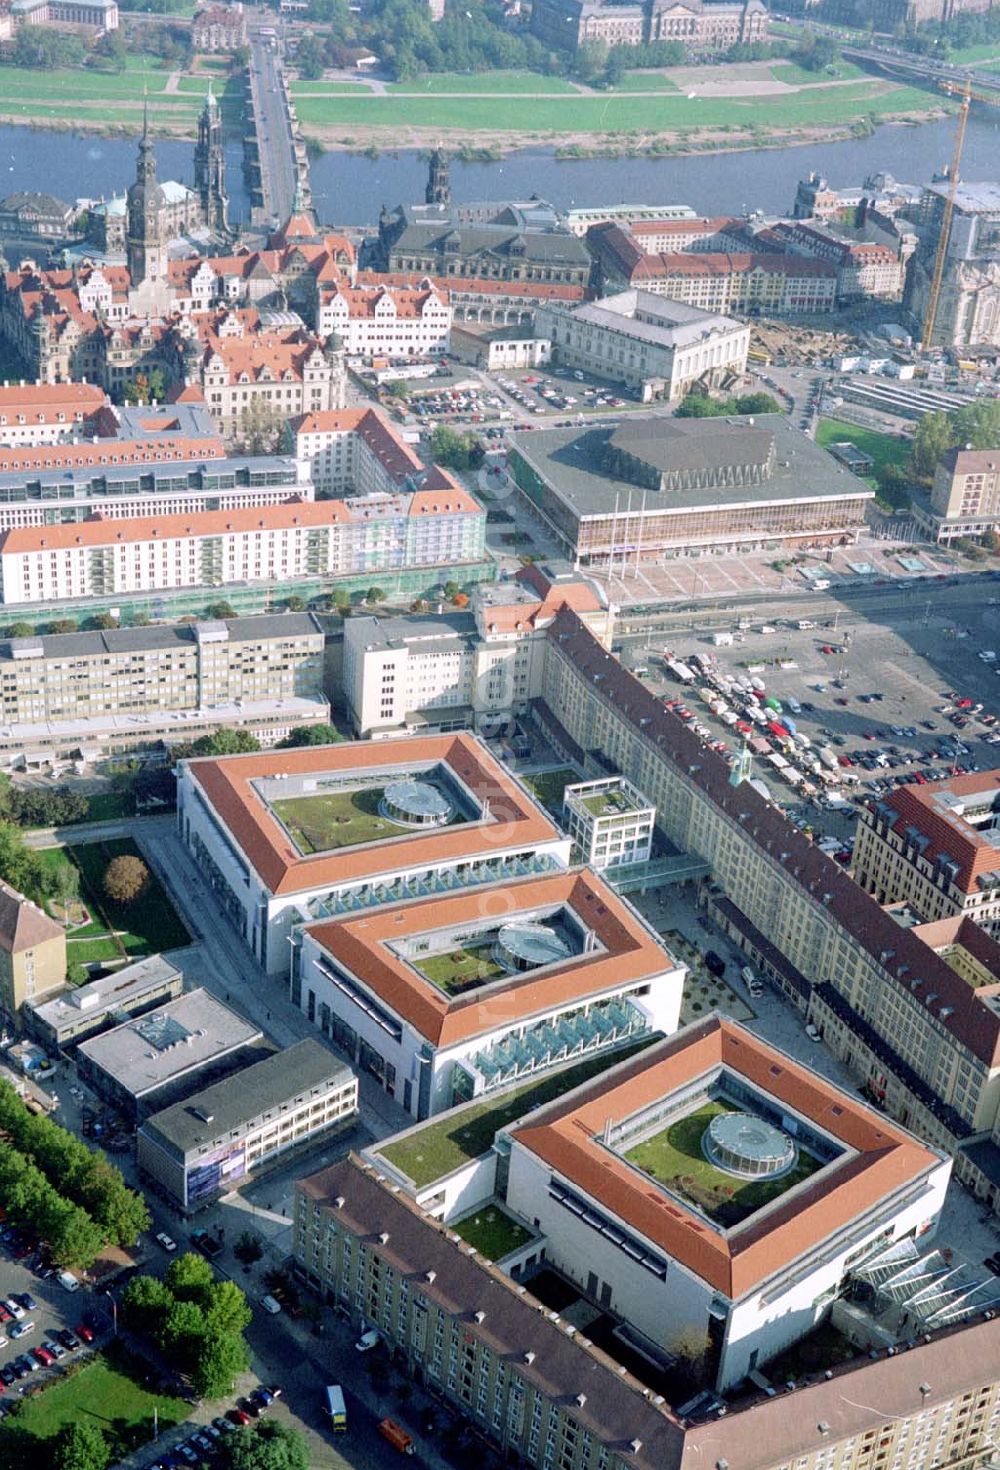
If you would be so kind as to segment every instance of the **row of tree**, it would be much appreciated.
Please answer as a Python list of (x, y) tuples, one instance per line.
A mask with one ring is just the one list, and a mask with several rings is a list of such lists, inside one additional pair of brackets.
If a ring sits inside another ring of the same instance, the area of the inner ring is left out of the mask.
[(15, 1149), (27, 1158), (63, 1196), (86, 1211), (100, 1228), (106, 1240), (120, 1246), (132, 1246), (150, 1223), (150, 1214), (142, 1197), (127, 1186), (121, 1172), (101, 1154), (91, 1149), (48, 1116), (31, 1114), (10, 1084), (0, 1079), (0, 1128)]
[(932, 479), (939, 459), (950, 449), (960, 447), (978, 450), (1000, 449), (1000, 400), (978, 400), (952, 412), (939, 412), (925, 415), (918, 421), (913, 438), (910, 457), (910, 470), (917, 479), (927, 481)]
[(0, 1148), (0, 1193), (9, 1223), (46, 1242), (54, 1262), (59, 1266), (86, 1269), (95, 1261), (104, 1243), (103, 1231), (86, 1211), (65, 1198), (49, 1181), (41, 1169), (11, 1145), (4, 1143)]
[(714, 398), (706, 393), (693, 390), (684, 397), (676, 411), (676, 418), (702, 418), (732, 415), (755, 415), (781, 412), (780, 405), (772, 396), (764, 392), (758, 392), (726, 398)]
[(239, 1374), (249, 1367), (250, 1355), (244, 1334), (252, 1315), (244, 1293), (233, 1281), (217, 1279), (208, 1260), (189, 1252), (172, 1260), (164, 1280), (150, 1276), (138, 1276), (128, 1283), (121, 1302), (126, 1323), (135, 1331), (153, 1340), (174, 1368), (189, 1379), (199, 1397), (216, 1398), (231, 1392)]

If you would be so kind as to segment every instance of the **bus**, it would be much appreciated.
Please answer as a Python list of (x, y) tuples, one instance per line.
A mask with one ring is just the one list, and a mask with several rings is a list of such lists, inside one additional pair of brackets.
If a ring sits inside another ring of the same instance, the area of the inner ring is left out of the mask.
[(328, 1385), (325, 1390), (325, 1410), (331, 1426), (334, 1432), (347, 1432), (347, 1420), (346, 1407), (343, 1393), (340, 1385)]

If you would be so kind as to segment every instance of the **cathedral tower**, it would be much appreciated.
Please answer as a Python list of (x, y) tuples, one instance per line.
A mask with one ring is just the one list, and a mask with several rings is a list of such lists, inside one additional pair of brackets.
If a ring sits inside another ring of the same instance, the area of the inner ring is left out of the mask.
[(194, 158), (195, 188), (200, 200), (204, 223), (213, 234), (222, 235), (229, 233), (228, 214), (228, 198), (225, 185), (225, 166), (220, 108), (209, 83), (209, 88), (198, 126), (198, 138)]
[(451, 200), (448, 156), (439, 145), (433, 152), (430, 159), (428, 180), (425, 192), (425, 200), (427, 204), (448, 208)]
[(148, 280), (164, 280), (167, 273), (167, 252), (163, 229), (164, 195), (156, 180), (156, 160), (148, 128), (148, 105), (144, 112), (143, 131), (139, 146), (135, 182), (129, 187), (127, 195), (127, 260), (133, 288)]

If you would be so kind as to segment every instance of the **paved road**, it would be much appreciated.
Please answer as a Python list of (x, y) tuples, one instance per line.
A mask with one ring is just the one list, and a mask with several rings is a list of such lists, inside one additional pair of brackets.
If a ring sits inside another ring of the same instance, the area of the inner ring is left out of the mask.
[(251, 59), (250, 63), (254, 118), (257, 134), (264, 205), (262, 213), (265, 225), (275, 215), (282, 223), (291, 215), (296, 186), (296, 171), (290, 123), (284, 97), (280, 56), (255, 31), (251, 31), (250, 43)]

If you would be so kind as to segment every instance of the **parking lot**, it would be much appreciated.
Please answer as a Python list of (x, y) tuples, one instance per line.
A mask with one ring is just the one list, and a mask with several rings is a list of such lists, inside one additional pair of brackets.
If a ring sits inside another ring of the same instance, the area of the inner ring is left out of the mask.
[(4, 1417), (20, 1393), (61, 1373), (66, 1363), (92, 1351), (89, 1342), (101, 1343), (113, 1321), (109, 1304), (95, 1302), (90, 1292), (64, 1289), (50, 1268), (20, 1237), (5, 1227), (0, 1234), (0, 1337), (0, 1381), (4, 1395), (0, 1399), (0, 1413)]
[[(947, 605), (944, 592), (887, 622), (877, 622), (845, 610), (826, 618), (759, 620), (733, 632), (730, 646), (715, 646), (713, 633), (687, 634), (673, 630), (623, 644), (625, 662), (645, 668), (648, 684), (675, 708), (676, 715), (730, 759), (747, 740), (754, 752), (754, 772), (797, 823), (838, 839), (841, 861), (848, 861), (853, 815), (826, 807), (832, 792), (856, 802), (903, 781), (919, 784), (1000, 764), (1000, 685), (995, 671), (1000, 660), (1000, 600), (986, 596), (957, 608)], [(663, 665), (665, 651), (686, 666), (704, 668), (689, 685), (680, 683)], [(740, 693), (754, 679), (764, 689)], [(803, 788), (796, 771), (810, 784)]]

